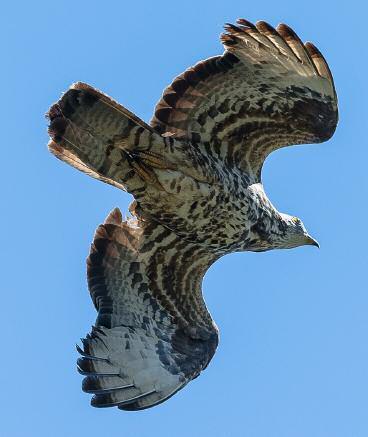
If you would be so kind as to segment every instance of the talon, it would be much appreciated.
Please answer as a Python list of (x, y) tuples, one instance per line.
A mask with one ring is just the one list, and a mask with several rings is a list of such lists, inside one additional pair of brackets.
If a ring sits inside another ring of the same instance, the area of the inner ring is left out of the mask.
[(149, 184), (155, 185), (155, 186), (161, 190), (163, 190), (162, 186), (158, 180), (156, 174), (142, 161), (144, 160), (135, 161), (137, 160), (131, 160), (130, 164), (134, 171), (145, 181)]
[(176, 165), (171, 163), (161, 155), (149, 151), (146, 151), (142, 152), (138, 152), (137, 155), (143, 162), (154, 168), (163, 169), (175, 170), (178, 167)]

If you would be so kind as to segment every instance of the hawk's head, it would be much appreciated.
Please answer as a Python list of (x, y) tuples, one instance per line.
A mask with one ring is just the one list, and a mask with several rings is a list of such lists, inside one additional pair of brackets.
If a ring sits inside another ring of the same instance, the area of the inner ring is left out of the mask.
[(305, 245), (311, 245), (315, 246), (319, 248), (319, 244), (315, 239), (310, 236), (301, 220), (297, 217), (286, 214), (281, 214), (284, 225), (284, 232), (280, 235), (279, 248), (292, 248)]

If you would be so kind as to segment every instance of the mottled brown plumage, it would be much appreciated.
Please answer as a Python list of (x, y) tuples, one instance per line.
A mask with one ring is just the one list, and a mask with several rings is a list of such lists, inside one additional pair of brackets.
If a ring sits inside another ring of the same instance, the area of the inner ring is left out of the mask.
[(131, 207), (132, 218), (125, 222), (116, 208), (97, 230), (87, 262), (87, 272), (89, 289), (98, 314), (96, 325), (83, 341), (78, 369), (84, 375), (83, 390), (94, 394), (92, 404), (99, 407), (114, 406), (127, 410), (143, 409), (164, 401), (198, 375), (208, 364), (216, 349), (218, 341), (217, 329), (204, 303), (201, 291), (202, 278), (209, 266), (224, 254), (236, 251), (259, 251), (318, 243), (310, 237), (299, 219), (277, 211), (265, 195), (261, 182), (262, 165), (269, 153), (286, 145), (323, 142), (331, 137), (337, 125), (337, 100), (332, 77), (326, 61), (313, 44), (304, 44), (288, 26), (281, 24), (275, 29), (263, 21), (254, 24), (240, 18), (236, 25), (228, 24), (221, 38), (225, 48), (224, 54), (200, 62), (177, 77), (163, 93), (149, 125), (104, 94), (85, 84), (75, 83), (49, 111), (50, 151), (59, 158), (91, 176), (130, 192), (135, 199)]

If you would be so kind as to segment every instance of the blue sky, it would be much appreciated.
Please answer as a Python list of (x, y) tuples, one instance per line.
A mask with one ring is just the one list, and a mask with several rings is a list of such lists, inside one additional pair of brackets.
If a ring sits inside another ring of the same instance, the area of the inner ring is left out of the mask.
[[(39, 437), (121, 435), (128, 437), (235, 436), (268, 437), (364, 437), (368, 436), (368, 337), (367, 252), (367, 120), (366, 91), (367, 51), (365, 34), (367, 9), (362, 2), (307, 1), (194, 1), (178, 2), (66, 1), (54, 2), (33, 1), (4, 3), (0, 21), (2, 102), (0, 106), (2, 141), (1, 287), (2, 323), (0, 372), (1, 410), (0, 434), (9, 437)], [(203, 281), (206, 301), (221, 331), (220, 346), (207, 371), (169, 401), (153, 409), (136, 413), (125, 413), (115, 409), (96, 410), (89, 406), (89, 396), (80, 391), (81, 378), (75, 370), (75, 342), (87, 333), (96, 316), (86, 288), (85, 259), (94, 230), (115, 205), (127, 212), (130, 196), (73, 170), (47, 153), (46, 110), (73, 81), (86, 81), (107, 93), (147, 121), (166, 84), (194, 62), (222, 52), (218, 37), (223, 23), (240, 17), (252, 20), (263, 19), (274, 25), (282, 21), (293, 27), (304, 40), (312, 40), (326, 56), (334, 74), (340, 105), (340, 123), (334, 138), (327, 144), (289, 148), (277, 152), (268, 159), (263, 174), (266, 192), (279, 210), (301, 217), (311, 234), (320, 241), (321, 250), (311, 247), (257, 254), (244, 253), (229, 255), (213, 265)]]

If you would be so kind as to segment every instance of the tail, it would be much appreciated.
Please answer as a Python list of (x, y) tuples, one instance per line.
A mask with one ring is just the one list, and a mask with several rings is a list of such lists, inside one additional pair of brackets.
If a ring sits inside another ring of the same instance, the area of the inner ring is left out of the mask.
[(58, 158), (97, 179), (133, 193), (137, 190), (144, 189), (147, 184), (160, 186), (153, 168), (170, 168), (170, 164), (162, 157), (165, 147), (165, 139), (155, 132), (151, 127), (125, 108), (104, 94), (88, 85), (79, 82), (72, 85), (59, 101), (52, 106), (47, 114), (50, 121), (49, 132), (51, 139), (48, 145), (50, 151)]

